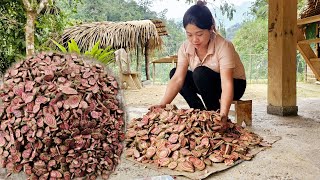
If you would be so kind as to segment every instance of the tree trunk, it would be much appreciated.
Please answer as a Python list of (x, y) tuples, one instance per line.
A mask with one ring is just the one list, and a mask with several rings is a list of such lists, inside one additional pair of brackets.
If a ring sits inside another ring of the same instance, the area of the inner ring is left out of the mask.
[(31, 56), (35, 51), (34, 32), (35, 34), (35, 22), (37, 15), (48, 5), (48, 1), (50, 0), (41, 0), (37, 6), (38, 7), (34, 7), (33, 0), (29, 1), (31, 0), (23, 0), (24, 7), (26, 11), (27, 18), (27, 22), (25, 26), (25, 30), (26, 48), (26, 56)]
[(27, 11), (27, 22), (25, 27), (26, 33), (25, 32), (26, 44), (26, 56), (31, 56), (34, 52), (35, 48), (34, 47), (34, 41), (35, 25), (35, 21), (37, 14), (36, 12), (32, 11)]
[(146, 76), (146, 80), (150, 80), (149, 71), (149, 57), (148, 44), (150, 43), (147, 42), (145, 46), (145, 68)]

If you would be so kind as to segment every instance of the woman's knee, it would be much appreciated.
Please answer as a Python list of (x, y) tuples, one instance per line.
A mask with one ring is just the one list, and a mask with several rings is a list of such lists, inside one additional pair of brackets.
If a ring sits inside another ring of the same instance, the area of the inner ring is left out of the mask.
[(172, 78), (175, 73), (176, 69), (177, 68), (173, 68), (170, 72), (169, 74), (170, 80)]

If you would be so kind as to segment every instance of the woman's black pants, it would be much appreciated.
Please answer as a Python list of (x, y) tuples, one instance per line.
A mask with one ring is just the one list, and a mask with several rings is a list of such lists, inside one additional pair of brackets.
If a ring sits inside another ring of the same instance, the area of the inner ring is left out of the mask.
[[(215, 72), (211, 69), (205, 66), (200, 66), (195, 68), (193, 72), (188, 69), (186, 76), (183, 86), (179, 93), (181, 94), (191, 108), (199, 109), (204, 110), (212, 110), (217, 111), (220, 107), (221, 89), (221, 82), (220, 73)], [(234, 93), (233, 100), (239, 100), (243, 95), (245, 91), (246, 87), (246, 80), (238, 79), (234, 79)], [(173, 68), (170, 72), (170, 78), (172, 78), (177, 68)], [(204, 103), (204, 105), (198, 95), (200, 95)]]

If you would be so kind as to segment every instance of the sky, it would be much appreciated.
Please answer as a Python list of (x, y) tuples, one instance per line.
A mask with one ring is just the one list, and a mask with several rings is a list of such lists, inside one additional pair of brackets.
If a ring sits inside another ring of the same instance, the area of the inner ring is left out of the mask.
[[(172, 19), (181, 20), (185, 12), (192, 4), (189, 4), (185, 3), (185, 0), (178, 0), (180, 1), (174, 0), (156, 0), (153, 2), (153, 6), (150, 9), (153, 11), (160, 12), (165, 9), (168, 9), (168, 11), (166, 14), (166, 15), (168, 19)], [(227, 2), (232, 3), (236, 6), (240, 6), (245, 3), (250, 3), (256, 0), (226, 0)], [(211, 3), (209, 3), (206, 5), (211, 9), (213, 9), (215, 7), (219, 7), (219, 5), (221, 1), (217, 0), (214, 2), (213, 3), (212, 0), (209, 0), (207, 1), (209, 2), (211, 1)]]

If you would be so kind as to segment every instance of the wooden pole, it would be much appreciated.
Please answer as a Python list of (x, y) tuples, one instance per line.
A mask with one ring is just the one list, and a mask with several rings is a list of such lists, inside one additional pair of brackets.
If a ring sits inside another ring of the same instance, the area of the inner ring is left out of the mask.
[(137, 54), (136, 65), (136, 72), (141, 72), (139, 71), (140, 69), (139, 56), (139, 46), (137, 43), (137, 50), (136, 48), (137, 52), (136, 50)]
[(146, 80), (150, 80), (149, 71), (149, 53), (148, 46), (149, 42), (147, 42), (145, 46), (145, 66)]
[(268, 33), (268, 102), (267, 113), (284, 116), (297, 115), (298, 109), (296, 105), (296, 57), (297, 35), (297, 0), (269, 0), (269, 10)]

